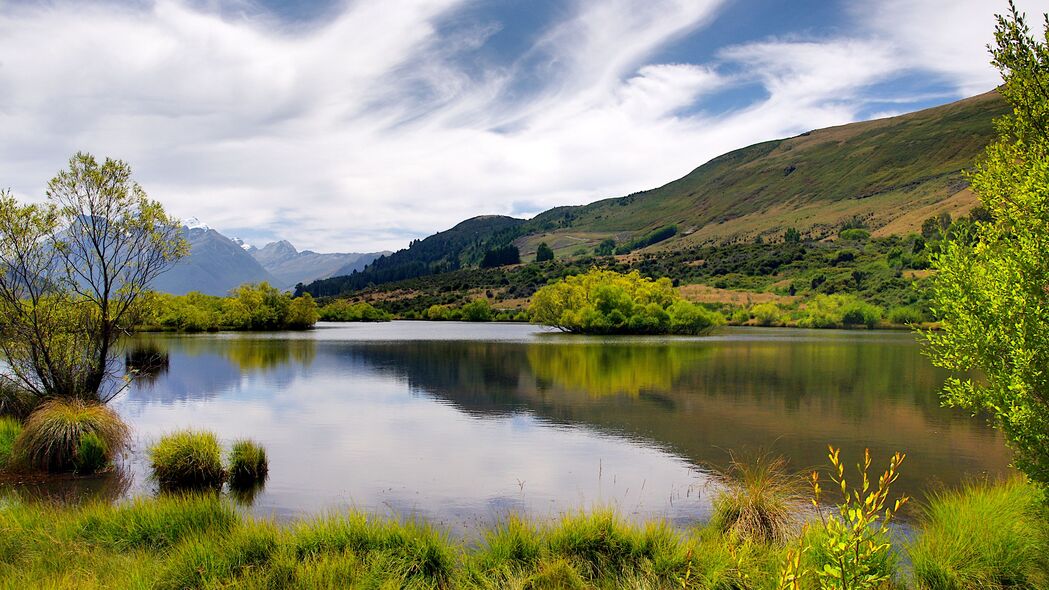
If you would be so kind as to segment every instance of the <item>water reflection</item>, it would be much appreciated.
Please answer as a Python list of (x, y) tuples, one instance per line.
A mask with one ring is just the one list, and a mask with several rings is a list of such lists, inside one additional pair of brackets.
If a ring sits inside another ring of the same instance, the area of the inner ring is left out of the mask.
[[(665, 517), (683, 522), (704, 518), (709, 508), (705, 465), (724, 465), (727, 450), (773, 446), (799, 468), (823, 463), (827, 442), (843, 447), (844, 456), (858, 458), (866, 446), (880, 459), (900, 449), (910, 455), (899, 486), (914, 495), (937, 483), (955, 484), (976, 473), (1004, 473), (1010, 458), (999, 436), (976, 418), (940, 408), (936, 393), (945, 376), (925, 359), (910, 336), (902, 333), (812, 332), (793, 330), (731, 330), (707, 339), (596, 339), (542, 335), (527, 326), (397, 323), (378, 326), (329, 328), (305, 334), (148, 336), (131, 343), (129, 355), (166, 354), (168, 370), (135, 382), (118, 407), (136, 428), (139, 449), (164, 432), (183, 426), (211, 428), (227, 442), (240, 437), (257, 438), (268, 448), (272, 476), (265, 489), (245, 499), (260, 513), (293, 514), (349, 505), (377, 511), (420, 515), (456, 526), (490, 520), (512, 510), (541, 515), (597, 504), (617, 506), (629, 515)], [(143, 489), (144, 458), (138, 450), (129, 465), (137, 475), (136, 489)]]

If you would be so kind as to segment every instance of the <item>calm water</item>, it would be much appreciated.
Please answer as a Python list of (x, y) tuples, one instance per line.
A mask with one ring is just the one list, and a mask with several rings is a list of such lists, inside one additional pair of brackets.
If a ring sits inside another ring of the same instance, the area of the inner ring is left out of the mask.
[(912, 335), (903, 332), (813, 331), (782, 329), (726, 329), (708, 338), (586, 338), (555, 334), (527, 325), (396, 322), (385, 324), (328, 324), (304, 333), (139, 336), (129, 348), (166, 357), (167, 365), (134, 385), (115, 405), (135, 430), (137, 442), (124, 480), (92, 482), (97, 494), (151, 493), (142, 449), (162, 434), (179, 427), (211, 428), (227, 443), (238, 437), (253, 437), (268, 448), (271, 476), (251, 510), (281, 518), (351, 506), (378, 513), (424, 517), (454, 529), (467, 529), (513, 512), (543, 517), (590, 506), (612, 506), (635, 518), (663, 517), (682, 524), (706, 519), (717, 482), (708, 475), (711, 465), (725, 464), (728, 449), (775, 448), (799, 468), (823, 465), (827, 443), (838, 445), (852, 462), (869, 446), (878, 465), (897, 449), (908, 453), (900, 488), (913, 494), (983, 473), (1004, 474), (1010, 457), (999, 435), (975, 418), (939, 407), (937, 392), (945, 376), (922, 355)]

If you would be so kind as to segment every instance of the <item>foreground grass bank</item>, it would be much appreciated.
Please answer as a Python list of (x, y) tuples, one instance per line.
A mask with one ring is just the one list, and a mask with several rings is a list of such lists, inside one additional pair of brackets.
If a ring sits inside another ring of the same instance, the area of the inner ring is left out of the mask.
[[(749, 541), (713, 525), (682, 533), (660, 523), (632, 526), (608, 511), (567, 516), (558, 522), (541, 525), (511, 517), (481, 534), (479, 540), (464, 543), (429, 525), (369, 518), (359, 513), (336, 514), (282, 526), (244, 516), (229, 501), (213, 494), (142, 499), (116, 506), (94, 505), (76, 508), (23, 502), (10, 498), (0, 500), (0, 588), (686, 588), (777, 588), (791, 542)], [(894, 559), (884, 562), (893, 581), (884, 587), (947, 588), (1044, 588), (1048, 583), (1049, 532), (1044, 504), (1035, 489), (1015, 481), (996, 485), (976, 485), (934, 497), (922, 511), (914, 539), (893, 544)], [(802, 555), (802, 568), (823, 568), (820, 554)], [(898, 565), (913, 561), (914, 569)]]

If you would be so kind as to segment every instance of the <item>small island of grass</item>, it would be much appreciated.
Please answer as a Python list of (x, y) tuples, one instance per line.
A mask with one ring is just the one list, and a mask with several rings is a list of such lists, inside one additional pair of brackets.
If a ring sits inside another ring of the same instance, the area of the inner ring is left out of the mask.
[(721, 314), (687, 301), (675, 290), (671, 281), (666, 278), (654, 280), (642, 276), (636, 271), (625, 274), (595, 268), (585, 273), (568, 277), (539, 289), (533, 296), (529, 310), (533, 322), (552, 326), (566, 332), (585, 334), (673, 334), (696, 335), (705, 333), (725, 321)]

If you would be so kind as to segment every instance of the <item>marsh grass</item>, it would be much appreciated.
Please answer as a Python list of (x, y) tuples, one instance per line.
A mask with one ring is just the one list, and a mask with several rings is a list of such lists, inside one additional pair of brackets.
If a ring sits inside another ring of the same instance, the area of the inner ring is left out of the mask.
[(789, 470), (787, 459), (763, 451), (750, 454), (731, 453), (728, 468), (718, 471), (727, 488), (714, 498), (712, 524), (723, 532), (742, 540), (764, 543), (781, 543), (800, 532), (802, 508), (805, 504), (805, 479), (802, 474)]
[[(54, 472), (76, 471), (79, 464), (82, 469), (92, 468), (93, 472), (108, 466), (115, 456), (126, 450), (130, 439), (129, 429), (115, 412), (104, 405), (75, 399), (63, 400), (56, 399), (45, 402), (30, 414), (14, 444), (14, 457), (17, 465)], [(90, 461), (80, 459), (81, 450), (91, 453), (100, 453), (102, 458), (92, 457)], [(85, 437), (93, 437), (92, 441), (85, 443)]]
[[(610, 511), (570, 514), (553, 523), (536, 523), (512, 516), (471, 543), (455, 540), (427, 524), (370, 517), (356, 512), (327, 516), (284, 526), (243, 516), (229, 499), (213, 492), (132, 500), (118, 505), (98, 504), (70, 507), (0, 497), (0, 588), (279, 588), (536, 589), (775, 589), (789, 546), (744, 540), (712, 526), (678, 532), (663, 524), (634, 525)], [(1046, 547), (1032, 531), (1045, 526), (1045, 517), (1027, 485), (1010, 483), (1013, 489), (967, 488), (932, 501), (912, 551), (917, 578), (901, 581), (907, 588), (1044, 588), (1034, 572)], [(931, 565), (955, 571), (970, 560), (996, 571), (992, 574), (937, 577)], [(1002, 529), (1007, 540), (989, 541), (986, 526)], [(980, 558), (971, 548), (988, 543), (1004, 553), (987, 552)], [(955, 521), (983, 514), (983, 526)]]
[(229, 463), (228, 474), (230, 487), (244, 491), (259, 487), (264, 483), (268, 473), (268, 459), (264, 448), (256, 442), (249, 440), (240, 440), (233, 443), (228, 459)]
[(15, 442), (22, 430), (22, 426), (19, 421), (11, 417), (0, 416), (0, 472), (7, 470), (11, 462), (13, 454)]
[(222, 452), (216, 436), (212, 432), (183, 430), (164, 436), (149, 449), (149, 459), (154, 479), (166, 490), (211, 488), (219, 488), (227, 476), (222, 463)]
[(970, 588), (1049, 588), (1049, 515), (1041, 492), (1018, 478), (1002, 483), (973, 482), (958, 490), (944, 491), (933, 494), (922, 508), (917, 539), (909, 548), (916, 586), (928, 590), (944, 590)]

